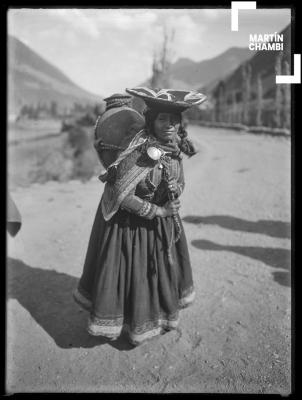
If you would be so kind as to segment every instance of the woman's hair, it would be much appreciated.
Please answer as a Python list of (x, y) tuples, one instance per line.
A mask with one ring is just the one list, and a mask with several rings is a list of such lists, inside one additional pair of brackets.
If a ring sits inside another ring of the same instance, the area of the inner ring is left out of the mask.
[(189, 157), (190, 157), (196, 154), (198, 152), (197, 151), (194, 145), (191, 140), (187, 137), (189, 135), (188, 134), (181, 122), (178, 132), (178, 136), (179, 134), (180, 140), (179, 147), (181, 151)]
[[(180, 117), (180, 124), (179, 129), (177, 133), (179, 138), (178, 145), (181, 151), (189, 157), (194, 156), (197, 152), (191, 140), (187, 137), (188, 134), (183, 124), (182, 120), (182, 116), (180, 112), (178, 113), (174, 113)], [(154, 135), (154, 122), (158, 114), (162, 112), (162, 111), (154, 109), (147, 108), (144, 112), (145, 122), (145, 126), (147, 131), (149, 135)]]
[(148, 108), (146, 108), (143, 113), (145, 118), (145, 126), (148, 134), (150, 135), (154, 135), (154, 122), (157, 116), (160, 112), (160, 111), (154, 109)]

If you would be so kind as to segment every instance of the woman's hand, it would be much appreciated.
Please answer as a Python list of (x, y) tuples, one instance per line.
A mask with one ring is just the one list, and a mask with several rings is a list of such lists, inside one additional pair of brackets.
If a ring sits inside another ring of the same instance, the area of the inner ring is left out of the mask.
[(168, 180), (168, 188), (169, 192), (173, 193), (177, 193), (178, 191), (178, 185), (176, 179), (172, 177), (171, 176)]
[(164, 217), (171, 216), (177, 214), (180, 207), (180, 203), (179, 199), (175, 199), (177, 200), (170, 201), (166, 203), (163, 207), (158, 207), (156, 214), (157, 216)]

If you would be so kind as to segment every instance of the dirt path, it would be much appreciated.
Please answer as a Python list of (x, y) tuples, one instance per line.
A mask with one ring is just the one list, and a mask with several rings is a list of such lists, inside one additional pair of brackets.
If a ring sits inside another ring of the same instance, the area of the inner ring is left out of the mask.
[(185, 160), (186, 184), (181, 211), (190, 251), (197, 294), (194, 305), (182, 312), (180, 328), (133, 349), (123, 340), (110, 344), (85, 333), (87, 314), (72, 301), (71, 294), (81, 273), (92, 222), (104, 186), (95, 178), (86, 184), (73, 181), (66, 184), (53, 182), (15, 190), (12, 194), (22, 214), (23, 227), (15, 239), (8, 238), (7, 386), (10, 392), (220, 392), (278, 393), (288, 394), (290, 390), (290, 215), (290, 140), (259, 136), (228, 131), (191, 127), (190, 134), (200, 146), (201, 153), (191, 159)]

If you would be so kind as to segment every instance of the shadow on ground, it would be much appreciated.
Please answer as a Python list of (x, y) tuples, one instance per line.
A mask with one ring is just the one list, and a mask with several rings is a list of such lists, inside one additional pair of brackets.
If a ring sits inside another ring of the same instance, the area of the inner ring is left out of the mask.
[(218, 225), (223, 228), (232, 230), (263, 234), (273, 237), (280, 238), (290, 238), (290, 223), (281, 221), (265, 220), (252, 221), (246, 220), (231, 216), (223, 215), (213, 215), (211, 216), (187, 216), (183, 218), (183, 221), (190, 223), (197, 224), (205, 224)]
[(286, 286), (290, 286), (290, 250), (279, 248), (256, 247), (250, 246), (240, 246), (222, 245), (206, 240), (193, 240), (191, 244), (199, 249), (215, 251), (229, 251), (258, 260), (273, 268), (283, 269), (284, 271), (273, 272), (273, 276), (275, 281), (282, 285)]
[(78, 279), (64, 273), (60, 273), (55, 271), (32, 267), (17, 259), (7, 258), (7, 292), (8, 298), (14, 298), (28, 311), (35, 320), (53, 339), (60, 348), (90, 348), (108, 343), (113, 347), (119, 350), (132, 350), (133, 346), (129, 344), (125, 337), (121, 336), (117, 341), (111, 342), (104, 338), (90, 336), (86, 330), (88, 313), (79, 308), (72, 298), (72, 293), (78, 283)]

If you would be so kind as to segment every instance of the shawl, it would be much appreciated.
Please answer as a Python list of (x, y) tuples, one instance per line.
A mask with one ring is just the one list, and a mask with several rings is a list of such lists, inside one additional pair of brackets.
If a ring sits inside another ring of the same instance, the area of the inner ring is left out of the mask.
[(114, 163), (113, 163), (107, 168), (110, 175), (114, 169), (115, 178), (113, 182), (110, 180), (106, 182), (101, 201), (101, 206), (104, 219), (107, 221), (116, 213), (120, 205), (124, 199), (137, 185), (141, 180), (145, 178), (149, 171), (153, 169), (156, 163), (145, 155), (142, 151), (142, 147), (148, 140), (144, 130), (138, 132), (129, 145), (126, 150), (122, 151)]
[(135, 188), (140, 181), (144, 179), (147, 175), (159, 162), (158, 160), (154, 160), (149, 157), (146, 152), (146, 148), (149, 146), (157, 146), (170, 153), (172, 157), (180, 157), (180, 148), (175, 143), (173, 146), (161, 144), (159, 144), (155, 138), (151, 136), (144, 129), (137, 133), (129, 145), (108, 168), (108, 175), (114, 178), (106, 182), (101, 201), (101, 205), (103, 216), (106, 221), (110, 220), (112, 216), (116, 213), (125, 197)]
[(149, 146), (159, 146), (161, 149), (170, 153), (172, 157), (180, 157), (180, 148), (175, 144), (171, 145), (159, 144), (157, 140), (151, 136), (144, 129), (137, 133), (129, 145), (108, 168), (108, 175), (114, 177), (114, 179), (110, 179), (106, 182), (101, 201), (101, 205), (103, 216), (106, 221), (110, 220), (114, 214), (118, 211), (120, 205), (125, 198), (137, 185), (140, 181), (144, 179), (147, 175), (159, 162), (158, 160), (154, 160), (149, 157), (146, 152), (146, 148)]

